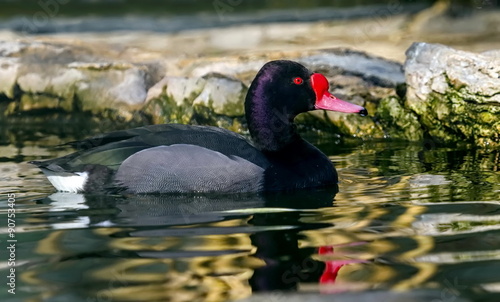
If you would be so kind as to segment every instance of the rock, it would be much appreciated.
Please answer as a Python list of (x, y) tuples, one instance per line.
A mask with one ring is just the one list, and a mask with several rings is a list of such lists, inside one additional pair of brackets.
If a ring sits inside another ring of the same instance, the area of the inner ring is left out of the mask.
[(377, 110), (377, 117), (380, 124), (381, 124), (388, 137), (414, 141), (422, 140), (424, 136), (424, 132), (421, 126), (417, 115), (404, 107), (401, 100), (396, 97), (389, 97), (381, 100), (378, 105)]
[(173, 77), (167, 76), (151, 88), (148, 93), (145, 111), (151, 115), (155, 123), (189, 123), (208, 124), (222, 126), (228, 128), (232, 128), (236, 127), (235, 131), (241, 131), (240, 126), (240, 120), (244, 114), (244, 109), (243, 104), (247, 89), (239, 80), (224, 75), (213, 73), (200, 77)]
[(15, 92), (15, 86), (19, 68), (19, 63), (18, 65), (19, 58), (6, 58), (0, 57), (0, 94), (4, 94), (8, 98), (13, 99)]
[(322, 69), (327, 76), (337, 69), (341, 69), (343, 74), (347, 74), (356, 75), (379, 86), (386, 87), (395, 87), (399, 84), (405, 82), (401, 64), (378, 57), (368, 55), (362, 52), (339, 48), (328, 50), (299, 59), (298, 61), (306, 65), (311, 69), (317, 70)]
[(494, 51), (478, 54), (457, 50), (438, 44), (414, 43), (407, 51), (407, 58), (404, 66), (406, 81), (408, 85), (406, 107), (418, 115), (423, 126), (428, 129), (428, 134), (435, 139), (447, 142), (454, 142), (466, 140), (481, 146), (500, 146), (500, 51)]
[[(244, 132), (244, 100), (249, 84), (262, 65), (271, 60), (284, 58), (299, 61), (313, 71), (325, 73), (331, 83), (331, 90), (336, 96), (366, 107), (374, 118), (378, 116), (377, 109), (379, 101), (388, 97), (397, 98), (396, 88), (403, 84), (404, 76), (400, 64), (351, 50), (341, 49), (284, 53), (280, 52), (259, 55), (217, 58), (180, 59), (153, 63), (132, 62), (109, 58), (105, 53), (79, 46), (44, 42), (0, 42), (0, 94), (11, 102), (4, 111), (4, 115), (14, 115), (35, 110), (39, 113), (61, 111), (66, 113), (87, 112), (114, 120), (130, 120), (135, 118), (137, 113), (144, 113), (155, 123), (189, 123), (214, 125), (229, 128), (238, 132)], [(381, 138), (389, 132), (398, 137), (398, 131), (386, 131), (382, 126), (390, 127), (398, 123), (380, 123), (373, 119), (338, 113), (318, 111), (298, 116), (297, 122), (306, 128), (320, 129), (350, 136)], [(386, 110), (382, 113), (389, 121), (392, 115)], [(168, 67), (169, 73), (165, 75), (164, 69)]]
[(90, 50), (81, 47), (48, 43), (0, 42), (0, 93), (9, 99), (19, 101), (17, 109), (6, 112), (10, 114), (29, 111), (35, 109), (59, 109), (70, 112), (75, 110), (97, 112), (104, 110), (113, 110), (121, 117), (125, 117), (125, 112), (142, 107), (151, 81), (148, 66), (123, 62), (116, 62), (96, 55)]

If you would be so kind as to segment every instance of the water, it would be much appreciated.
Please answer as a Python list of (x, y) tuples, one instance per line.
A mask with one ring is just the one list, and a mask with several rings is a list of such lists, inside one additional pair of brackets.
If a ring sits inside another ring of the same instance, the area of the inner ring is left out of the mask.
[[(165, 301), (219, 301), (239, 299), (270, 291), (269, 301), (285, 301), (287, 292), (316, 293), (324, 296), (377, 291), (423, 290), (432, 292), (436, 301), (457, 301), (469, 298), (474, 301), (498, 301), (500, 289), (500, 152), (443, 147), (428, 143), (374, 142), (342, 142), (336, 139), (308, 136), (334, 161), (340, 176), (339, 192), (331, 191), (302, 192), (292, 195), (254, 196), (101, 196), (55, 193), (45, 177), (25, 161), (58, 156), (70, 152), (69, 147), (53, 145), (79, 138), (85, 134), (51, 134), (21, 127), (4, 130), (0, 146), (0, 208), (3, 239), (7, 233), (8, 194), (15, 193), (15, 226), (16, 295), (9, 294), (6, 289), (0, 292), (1, 301)], [(2, 239), (1, 276), (3, 290), (10, 269), (4, 252), (8, 244)], [(83, 132), (75, 126), (74, 133)]]

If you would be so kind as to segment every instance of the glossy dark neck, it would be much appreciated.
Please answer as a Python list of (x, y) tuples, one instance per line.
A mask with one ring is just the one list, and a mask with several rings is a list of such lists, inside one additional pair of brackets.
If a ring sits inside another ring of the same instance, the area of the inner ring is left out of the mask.
[(284, 149), (293, 143), (301, 142), (302, 140), (296, 131), (296, 127), (293, 122), (295, 116), (271, 107), (268, 102), (256, 102), (252, 100), (247, 100), (245, 105), (246, 107), (246, 117), (249, 130), (253, 140), (258, 148), (265, 152), (276, 152)]

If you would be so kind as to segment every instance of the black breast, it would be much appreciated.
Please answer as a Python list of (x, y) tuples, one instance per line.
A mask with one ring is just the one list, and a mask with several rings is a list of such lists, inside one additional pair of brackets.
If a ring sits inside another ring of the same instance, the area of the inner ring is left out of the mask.
[(264, 152), (271, 164), (271, 166), (265, 170), (264, 185), (264, 190), (269, 191), (290, 190), (330, 186), (337, 184), (338, 180), (336, 171), (331, 161), (318, 149), (305, 141), (301, 139), (290, 144), (278, 152)]

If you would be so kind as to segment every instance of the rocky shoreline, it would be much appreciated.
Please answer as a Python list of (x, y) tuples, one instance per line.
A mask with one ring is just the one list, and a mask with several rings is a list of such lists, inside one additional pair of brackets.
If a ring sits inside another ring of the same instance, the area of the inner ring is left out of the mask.
[[(300, 62), (312, 70), (324, 73), (330, 81), (333, 93), (342, 98), (366, 107), (370, 113), (368, 118), (329, 112), (317, 111), (299, 116), (297, 121), (302, 128), (322, 130), (348, 137), (360, 137), (364, 139), (384, 139), (389, 138), (415, 141), (431, 139), (435, 142), (469, 143), (483, 147), (500, 147), (500, 50), (477, 53), (459, 50), (437, 43), (415, 43), (407, 49), (405, 64), (351, 48), (324, 48), (320, 45), (284, 51), (255, 50), (237, 54), (227, 51), (219, 55), (173, 55), (170, 51), (164, 54), (151, 50), (118, 47), (112, 43), (100, 45), (54, 36), (34, 39), (4, 39), (0, 44), (0, 123), (22, 119), (26, 121), (51, 118), (57, 115), (75, 116), (82, 114), (124, 123), (183, 123), (217, 125), (242, 133), (246, 131), (243, 110), (243, 101), (248, 85), (257, 71), (266, 61), (286, 58)], [(189, 32), (177, 36), (189, 40)], [(303, 28), (321, 28), (318, 23)], [(218, 29), (220, 35), (227, 30)]]

